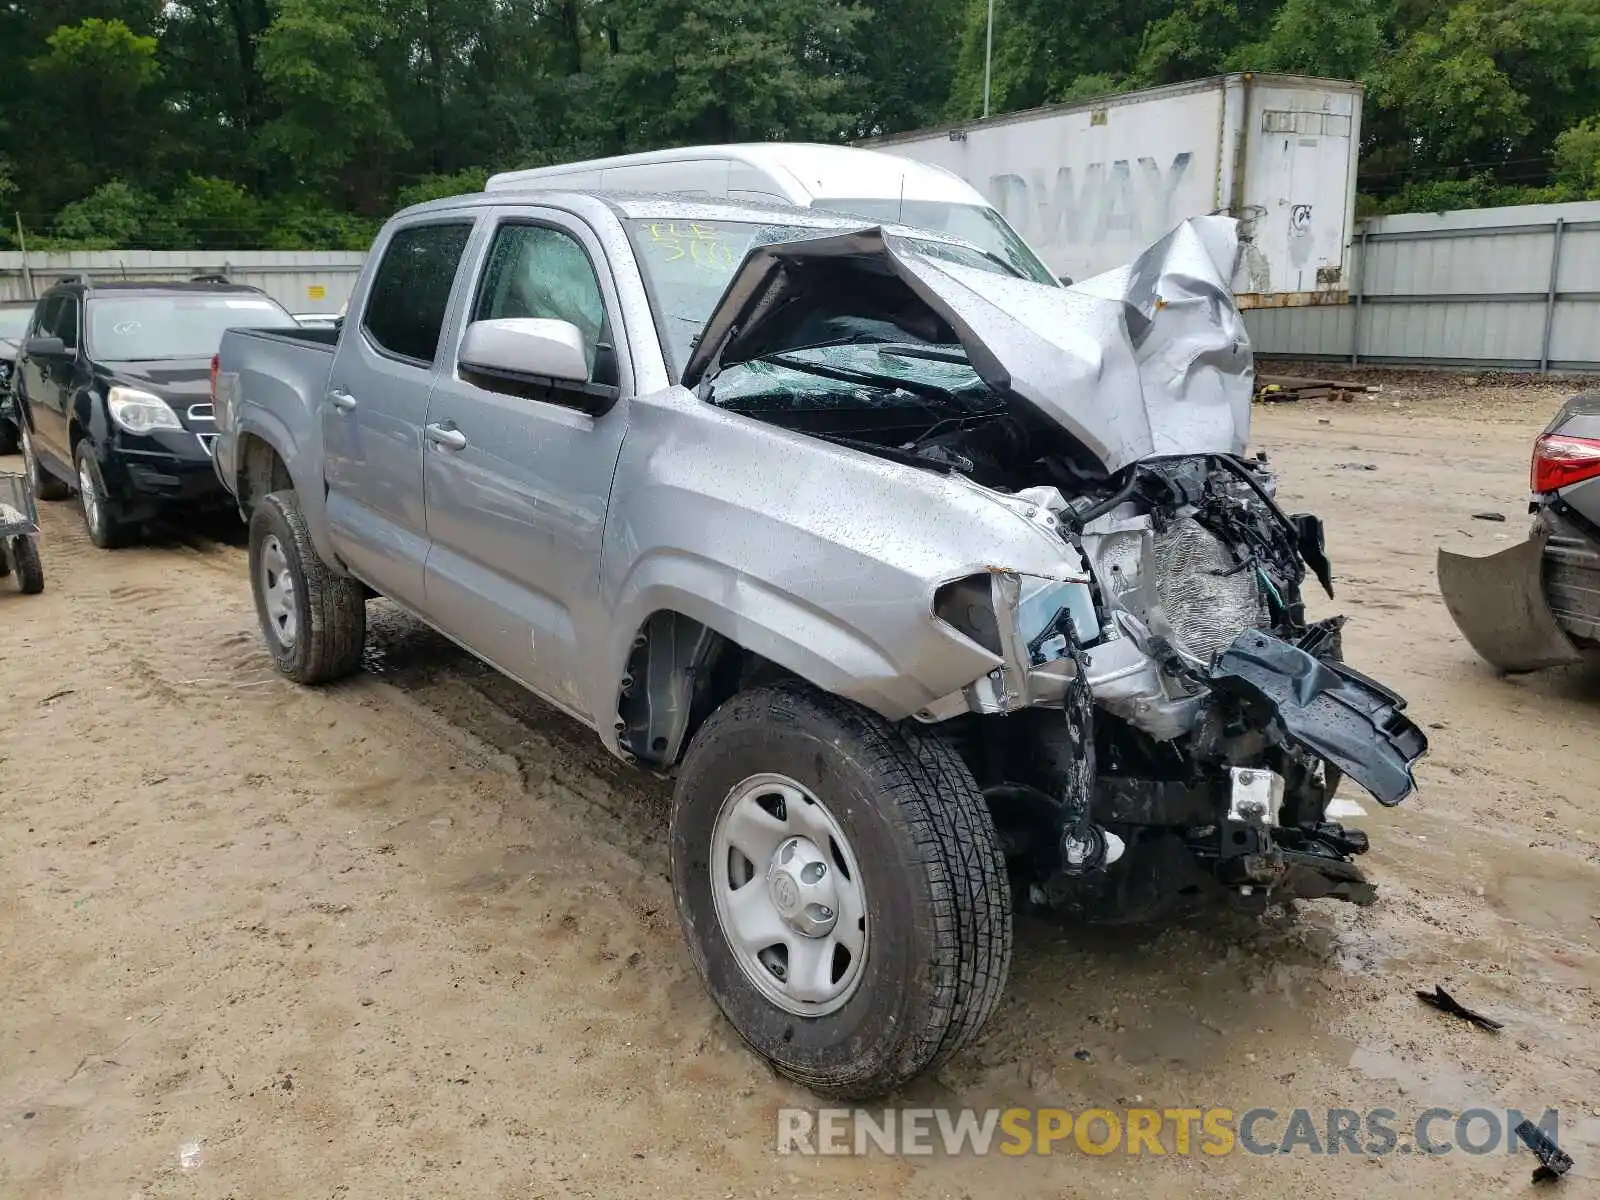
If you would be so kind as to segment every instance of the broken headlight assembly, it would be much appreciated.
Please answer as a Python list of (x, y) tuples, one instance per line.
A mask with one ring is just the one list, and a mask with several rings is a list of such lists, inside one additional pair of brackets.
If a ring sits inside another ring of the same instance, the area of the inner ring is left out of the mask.
[[(980, 713), (1003, 713), (1030, 706), (1059, 704), (1078, 668), (1074, 650), (1100, 636), (1100, 626), (1086, 569), (1078, 573), (1068, 565), (1059, 577), (1049, 578), (996, 569), (947, 583), (935, 594), (933, 615), (1000, 659), (1000, 664), (959, 694), (966, 701), (957, 708)], [(952, 715), (952, 711), (940, 711), (934, 719)]]

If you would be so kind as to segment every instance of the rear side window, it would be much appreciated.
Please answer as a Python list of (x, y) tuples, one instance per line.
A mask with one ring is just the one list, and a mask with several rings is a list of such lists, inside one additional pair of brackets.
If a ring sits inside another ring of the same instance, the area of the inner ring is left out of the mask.
[(369, 337), (385, 352), (431, 365), (436, 355), (454, 278), (472, 229), (471, 222), (421, 225), (401, 230), (390, 241), (374, 277), (362, 324)]

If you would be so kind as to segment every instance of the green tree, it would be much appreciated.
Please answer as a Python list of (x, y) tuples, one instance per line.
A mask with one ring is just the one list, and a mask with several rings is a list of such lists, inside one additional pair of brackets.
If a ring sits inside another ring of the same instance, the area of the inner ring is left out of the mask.
[(1381, 110), (1396, 119), (1387, 132), (1392, 139), (1407, 138), (1411, 161), (1426, 166), (1520, 164), (1537, 152), (1551, 148), (1557, 135), (1587, 113), (1600, 82), (1600, 0), (1465, 0), (1451, 8), (1442, 23), (1414, 30), (1375, 78), (1371, 96)]
[(1574, 198), (1595, 198), (1600, 195), (1600, 117), (1589, 117), (1558, 135), (1554, 147), (1554, 178), (1557, 184), (1570, 189)]
[(262, 244), (269, 222), (263, 202), (238, 184), (226, 179), (190, 175), (169, 197), (163, 207), (164, 238), (173, 249), (249, 249)]
[(260, 40), (259, 61), (265, 85), (280, 113), (266, 125), (259, 140), (260, 152), (297, 188), (323, 188), (340, 192), (358, 207), (377, 207), (391, 154), (409, 144), (390, 109), (389, 96), (376, 61), (392, 27), (381, 12), (360, 0), (280, 0), (277, 15)]
[(23, 127), (34, 144), (55, 146), (51, 170), (60, 193), (80, 194), (109, 177), (138, 174), (150, 136), (161, 129), (147, 124), (142, 112), (143, 102), (159, 78), (156, 37), (137, 34), (121, 19), (86, 18), (77, 24), (57, 27), (46, 39), (42, 52), (28, 64), (32, 82), (50, 102), (36, 109)]
[(57, 237), (86, 248), (122, 248), (142, 245), (157, 208), (154, 198), (120, 180), (112, 180), (95, 189), (91, 194), (64, 207), (54, 222), (53, 231)]
[(1358, 80), (1365, 80), (1384, 52), (1384, 14), (1375, 0), (1286, 0), (1276, 14), (1265, 39), (1237, 50), (1228, 59), (1233, 69), (1295, 73)]
[(655, 0), (619, 11), (614, 53), (606, 55), (601, 64), (601, 94), (624, 109), (619, 129), (633, 145), (655, 146), (747, 140), (835, 140), (851, 128), (860, 85), (860, 58), (852, 39), (867, 17), (866, 10), (843, 0), (820, 0), (803, 6), (788, 0)]
[(1269, 6), (1241, 0), (1178, 0), (1169, 14), (1150, 24), (1144, 32), (1135, 72), (1141, 82), (1150, 85), (1174, 83), (1215, 74), (1224, 70), (1235, 49), (1259, 30), (1262, 10)]
[(483, 191), (489, 172), (479, 168), (469, 168), (452, 174), (428, 176), (400, 189), (395, 202), (397, 207), (403, 208), (433, 200)]

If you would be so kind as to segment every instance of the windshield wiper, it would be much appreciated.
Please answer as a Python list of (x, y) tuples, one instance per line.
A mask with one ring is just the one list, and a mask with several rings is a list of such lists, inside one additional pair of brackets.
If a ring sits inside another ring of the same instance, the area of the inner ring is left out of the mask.
[(907, 380), (893, 375), (854, 370), (813, 362), (788, 353), (778, 353), (764, 356), (764, 360), (793, 369), (844, 382), (880, 387), (891, 386), (924, 399), (936, 400), (947, 406), (952, 403), (952, 393), (948, 388)]
[(953, 466), (898, 447), (857, 439), (835, 433), (807, 430), (805, 434), (835, 444), (894, 461), (903, 465), (918, 467), (933, 467), (949, 472), (955, 470)]
[(919, 360), (925, 360), (955, 365), (970, 365), (970, 361), (964, 351), (951, 351), (935, 345), (922, 346), (910, 344), (887, 344), (879, 347), (878, 355)]

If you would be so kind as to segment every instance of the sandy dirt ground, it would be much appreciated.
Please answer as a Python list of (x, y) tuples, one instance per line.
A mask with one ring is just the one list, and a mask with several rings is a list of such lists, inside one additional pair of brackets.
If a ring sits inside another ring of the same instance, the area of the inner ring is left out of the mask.
[[(367, 672), (317, 692), (278, 679), (260, 647), (240, 546), (195, 532), (112, 554), (90, 547), (73, 503), (42, 504), (48, 592), (24, 598), (0, 582), (0, 1195), (7, 1197), (717, 1197), (877, 1195), (900, 1197), (1521, 1196), (1531, 1191), (1529, 1155), (1140, 1156), (790, 1158), (774, 1155), (776, 1110), (817, 1103), (758, 1064), (719, 1018), (680, 945), (666, 869), (666, 786), (607, 759), (589, 734), (395, 612), (376, 605)], [(1528, 446), (1567, 388), (1389, 377), (1382, 395), (1258, 409), (1255, 439), (1282, 472), (1285, 498), (1326, 516), (1340, 595), (1350, 659), (1404, 692), (1434, 741), (1415, 799), (1390, 812), (1367, 801), (1380, 903), (1365, 910), (1323, 902), (1264, 919), (1218, 915), (1165, 928), (1102, 932), (1024, 919), (1006, 999), (979, 1043), (899, 1100), (921, 1106), (1390, 1107), (1406, 1121), (1426, 1107), (1561, 1110), (1561, 1138), (1579, 1164), (1560, 1192), (1600, 1196), (1600, 668), (1497, 679), (1455, 633), (1433, 585), (1437, 546), (1488, 554), (1523, 536)], [(1412, 993), (1439, 983), (1506, 1024), (1494, 1035), (1424, 1007)]]

